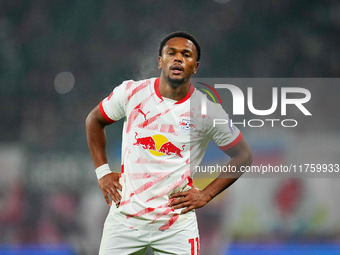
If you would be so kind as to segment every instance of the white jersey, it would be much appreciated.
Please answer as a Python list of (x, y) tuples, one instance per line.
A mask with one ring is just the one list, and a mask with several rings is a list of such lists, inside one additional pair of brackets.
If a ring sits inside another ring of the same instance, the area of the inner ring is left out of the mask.
[(111, 209), (110, 213), (115, 213), (117, 218), (125, 225), (131, 228), (144, 229), (156, 229), (163, 230), (173, 228), (194, 216), (194, 211), (180, 215), (182, 209), (171, 210), (169, 196), (173, 193), (190, 189), (195, 167), (201, 163), (208, 142), (212, 140), (223, 150), (231, 148), (241, 140), (242, 135), (236, 127), (227, 124), (213, 126), (213, 119), (228, 119), (228, 116), (220, 105), (207, 100), (207, 115), (202, 116), (200, 103), (205, 96), (191, 85), (189, 93), (181, 101), (175, 101), (161, 96), (158, 89), (159, 85), (159, 77), (140, 81), (126, 81), (114, 89), (112, 93), (100, 103), (100, 109), (103, 116), (107, 121), (113, 122), (125, 117), (122, 144), (122, 172), (120, 180), (122, 187), (122, 197), (119, 208)]

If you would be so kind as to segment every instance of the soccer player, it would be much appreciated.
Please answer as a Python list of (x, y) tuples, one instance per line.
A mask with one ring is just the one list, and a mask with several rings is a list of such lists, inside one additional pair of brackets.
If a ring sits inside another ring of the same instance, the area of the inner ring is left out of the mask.
[[(222, 174), (201, 191), (191, 184), (195, 167), (199, 165), (204, 155), (209, 140), (213, 140), (231, 159), (226, 164), (238, 168), (243, 165), (251, 165), (251, 151), (240, 131), (233, 125), (213, 125), (213, 118), (228, 119), (228, 115), (220, 105), (206, 100), (206, 112), (201, 111), (205, 95), (194, 88), (190, 81), (191, 76), (197, 72), (201, 52), (199, 43), (193, 36), (185, 32), (175, 32), (164, 38), (160, 44), (158, 66), (161, 71), (160, 77), (137, 81), (129, 80), (114, 88), (113, 92), (91, 111), (86, 120), (87, 140), (96, 170), (99, 186), (110, 209), (104, 227), (99, 254), (145, 254), (147, 247), (151, 247), (155, 254), (199, 254), (199, 236), (196, 217), (194, 209), (202, 207), (233, 183), (240, 175), (229, 177)], [(121, 173), (111, 172), (107, 160), (105, 147), (106, 143), (105, 127), (125, 117), (123, 130)], [(111, 199), (115, 205), (111, 207)]]

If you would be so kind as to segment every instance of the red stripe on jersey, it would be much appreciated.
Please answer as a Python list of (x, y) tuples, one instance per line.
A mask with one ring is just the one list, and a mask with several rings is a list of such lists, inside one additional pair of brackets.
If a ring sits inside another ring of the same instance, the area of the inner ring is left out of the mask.
[(155, 199), (160, 197), (180, 187), (183, 183), (189, 176), (190, 172), (190, 168), (188, 169), (187, 169), (185, 173), (182, 175), (180, 180), (178, 180), (170, 185), (168, 186), (163, 190), (146, 201), (147, 202), (148, 202)]
[(146, 183), (142, 185), (138, 188), (132, 193), (130, 194), (130, 198), (127, 200), (121, 201), (120, 206), (130, 203), (130, 199), (133, 195), (137, 195), (143, 192), (151, 187), (156, 184), (160, 182), (166, 178), (170, 175), (171, 175), (171, 171), (170, 173), (165, 173), (164, 175), (160, 175), (153, 180)]
[(168, 215), (170, 212), (175, 211), (171, 208), (167, 208), (161, 213), (157, 214), (151, 223), (155, 222), (157, 220), (163, 216)]
[(152, 212), (156, 209), (159, 209), (164, 208), (163, 212), (158, 214), (157, 214), (153, 221), (150, 223), (152, 223), (158, 219), (162, 216), (168, 215), (169, 213), (174, 211), (173, 209), (168, 207), (168, 203), (165, 204), (160, 206), (159, 206), (155, 208), (150, 207), (143, 209), (138, 212), (134, 214), (129, 214), (125, 217), (127, 217), (127, 219), (133, 217), (144, 215)]
[(130, 89), (130, 87), (135, 83), (133, 81), (129, 81), (126, 85), (125, 90), (126, 91)]
[(112, 91), (108, 97), (108, 102), (110, 100), (113, 95), (113, 93)]
[(169, 133), (173, 134), (177, 136), (176, 132), (175, 131), (174, 126), (170, 124), (171, 125), (167, 124), (162, 124), (160, 128), (160, 132), (163, 133)]
[(178, 218), (180, 216), (177, 214), (173, 216), (172, 216), (169, 221), (164, 224), (164, 225), (159, 228), (159, 230), (165, 230), (170, 228), (175, 222)]
[(105, 112), (103, 108), (103, 104), (102, 106), (103, 101), (101, 101), (99, 105), (99, 108), (102, 115), (104, 119), (110, 123), (114, 123), (115, 121), (109, 118)]
[(134, 180), (139, 179), (147, 179), (153, 177), (151, 176), (164, 177), (168, 176), (168, 173), (162, 172), (153, 172), (152, 174), (150, 173), (133, 173), (129, 174), (130, 178)]
[(155, 91), (157, 96), (163, 101), (163, 99), (161, 95), (160, 96), (159, 88), (159, 84), (160, 78), (158, 78), (155, 80), (154, 87)]
[(140, 164), (162, 164), (163, 161), (161, 160), (150, 160), (146, 158), (140, 157), (135, 161), (135, 163)]
[(158, 124), (153, 124), (155, 125), (150, 125), (145, 127), (145, 129), (152, 130), (158, 130)]
[(187, 185), (191, 187), (193, 187), (193, 182), (192, 177), (191, 179), (188, 175), (188, 184)]
[(243, 136), (241, 132), (240, 133), (236, 139), (232, 142), (227, 145), (223, 146), (219, 146), (219, 148), (223, 151), (230, 149), (236, 145), (241, 140)]
[(130, 199), (123, 201), (120, 202), (120, 207), (126, 204), (130, 203)]
[(121, 171), (119, 179), (121, 177), (124, 172), (124, 165), (121, 165)]
[(167, 108), (167, 110), (152, 117), (146, 120), (142, 123), (139, 124), (138, 127), (143, 128), (144, 128), (155, 121), (162, 116), (168, 113), (171, 109), (170, 107), (168, 110)]
[(140, 113), (139, 110), (144, 108), (144, 107), (148, 101), (152, 98), (153, 94), (150, 95), (150, 96), (146, 98), (136, 106), (134, 108), (129, 115), (128, 118), (127, 124), (126, 133), (129, 133), (131, 129), (133, 124), (137, 118)]
[(150, 81), (148, 80), (144, 82), (137, 87), (133, 89), (131, 93), (128, 97), (128, 100), (132, 99), (130, 98), (132, 97), (138, 92), (147, 87), (150, 83)]
[(191, 117), (192, 116), (191, 111), (188, 111), (180, 115), (182, 117)]
[(141, 193), (148, 189), (154, 185), (160, 182), (166, 178), (170, 175), (171, 175), (171, 171), (170, 173), (166, 173), (165, 175), (160, 175), (158, 176), (153, 180), (144, 184), (138, 188), (136, 189), (134, 193), (137, 194)]
[(147, 208), (146, 208), (134, 214), (132, 214), (126, 215), (126, 217), (127, 219), (131, 217), (136, 217), (141, 216), (145, 214), (147, 214), (152, 212), (157, 208), (149, 207)]

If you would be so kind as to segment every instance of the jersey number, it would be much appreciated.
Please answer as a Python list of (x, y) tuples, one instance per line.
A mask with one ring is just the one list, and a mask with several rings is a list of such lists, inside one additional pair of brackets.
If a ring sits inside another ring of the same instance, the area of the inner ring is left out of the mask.
[(189, 239), (188, 241), (191, 246), (191, 255), (195, 255), (195, 239), (196, 241), (197, 251), (197, 255), (199, 255), (199, 240), (197, 236), (194, 240), (194, 238)]

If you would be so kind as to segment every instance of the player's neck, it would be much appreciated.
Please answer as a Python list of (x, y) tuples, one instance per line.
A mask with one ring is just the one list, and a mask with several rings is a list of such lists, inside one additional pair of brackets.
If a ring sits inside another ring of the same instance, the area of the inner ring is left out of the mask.
[(163, 76), (160, 77), (159, 88), (159, 92), (162, 97), (170, 98), (170, 99), (178, 101), (184, 98), (188, 93), (190, 89), (191, 82), (190, 79), (176, 87), (172, 86), (168, 82)]

